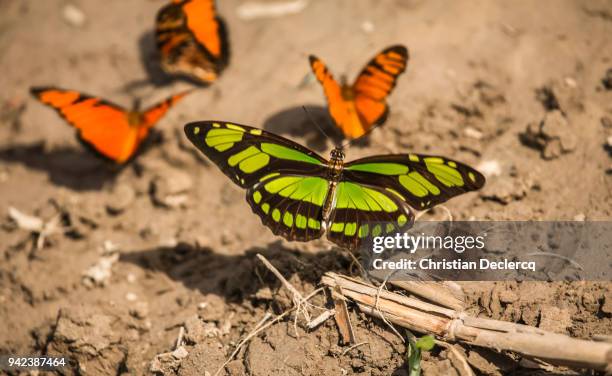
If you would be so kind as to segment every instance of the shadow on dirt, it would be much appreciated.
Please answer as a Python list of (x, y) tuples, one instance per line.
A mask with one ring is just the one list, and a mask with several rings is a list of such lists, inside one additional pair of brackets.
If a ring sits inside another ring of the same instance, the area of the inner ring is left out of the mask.
[[(307, 146), (327, 157), (327, 153), (335, 146), (340, 145), (347, 147), (347, 141), (338, 127), (336, 127), (334, 121), (329, 114), (327, 108), (317, 105), (306, 105), (293, 107), (283, 110), (267, 118), (264, 123), (263, 128), (271, 132), (282, 135), (287, 135), (304, 138)], [(366, 147), (369, 146), (369, 138), (366, 134), (366, 136), (351, 142), (350, 146)], [(326, 133), (322, 133), (319, 127)]]
[(301, 281), (317, 285), (322, 275), (328, 271), (337, 271), (346, 273), (351, 263), (348, 255), (340, 250), (327, 251), (314, 254), (293, 251), (285, 247), (278, 241), (261, 248), (251, 248), (241, 255), (224, 255), (216, 253), (207, 248), (198, 248), (184, 243), (172, 248), (161, 248), (125, 253), (120, 256), (120, 261), (134, 264), (148, 270), (164, 272), (172, 279), (191, 289), (197, 289), (205, 295), (210, 293), (225, 297), (228, 301), (239, 302), (254, 294), (263, 287), (280, 287), (280, 282), (256, 257), (257, 253), (263, 254), (288, 280), (296, 273)]
[[(263, 124), (263, 128), (268, 131), (281, 135), (286, 135), (298, 137), (303, 137), (308, 147), (321, 153), (326, 153), (335, 145), (340, 144), (343, 140), (342, 134), (336, 127), (326, 108), (318, 105), (305, 105), (306, 112), (302, 106), (291, 107), (276, 113), (267, 118)], [(319, 125), (328, 136), (324, 135), (313, 121)], [(330, 140), (332, 145), (329, 145), (328, 140)]]
[(0, 160), (10, 163), (20, 163), (30, 168), (47, 172), (52, 183), (79, 191), (98, 190), (107, 182), (113, 180), (122, 168), (118, 166), (114, 166), (98, 157), (82, 150), (67, 148), (45, 151), (44, 143), (40, 142), (26, 145), (18, 145), (0, 149)]

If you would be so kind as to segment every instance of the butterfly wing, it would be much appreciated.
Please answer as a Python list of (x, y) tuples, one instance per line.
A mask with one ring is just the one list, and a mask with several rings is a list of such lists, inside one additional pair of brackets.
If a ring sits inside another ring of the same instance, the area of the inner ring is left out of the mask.
[(439, 156), (435, 156), (412, 154), (399, 154), (367, 157), (347, 163), (343, 174), (344, 178), (351, 182), (374, 185), (386, 191), (390, 192), (415, 209), (422, 210), (430, 208), (460, 194), (480, 189), (485, 183), (485, 179), (483, 175), (471, 167), (459, 162)]
[(226, 26), (224, 22), (217, 14), (214, 0), (174, 0), (159, 11), (156, 24), (156, 43), (161, 56), (161, 65), (167, 72), (184, 74), (206, 83), (213, 82), (229, 62), (229, 45)]
[(408, 51), (406, 47), (400, 45), (396, 45), (387, 48), (379, 53), (366, 65), (358, 76), (353, 86), (355, 106), (359, 116), (365, 126), (366, 131), (374, 125), (384, 121), (388, 112), (388, 107), (386, 103), (386, 99), (389, 95), (395, 86), (398, 76), (405, 71), (408, 60)]
[(389, 155), (368, 157), (345, 164), (341, 182), (338, 185), (327, 238), (336, 244), (352, 249), (356, 248), (365, 238), (402, 232), (411, 227), (414, 220), (410, 207), (420, 210), (430, 208), (460, 194), (481, 188), (485, 182), (484, 176), (474, 169), (462, 163), (442, 157), (411, 154), (406, 155)]
[(336, 124), (347, 138), (357, 138), (365, 133), (365, 129), (359, 116), (354, 101), (345, 98), (343, 94), (343, 89), (334, 78), (324, 63), (312, 54), (309, 58), (312, 71), (317, 79), (323, 87), (324, 92), (326, 96), (330, 115)]
[(138, 129), (129, 125), (127, 112), (120, 107), (104, 100), (75, 91), (49, 87), (36, 87), (30, 89), (33, 96), (43, 103), (55, 109), (66, 121), (77, 129), (79, 139), (103, 156), (120, 164), (126, 162), (134, 153), (138, 145)]
[(327, 161), (312, 151), (287, 139), (259, 129), (242, 125), (213, 121), (204, 121), (186, 124), (185, 131), (188, 139), (203, 153), (219, 167), (221, 171), (240, 187), (247, 189), (247, 201), (252, 209), (273, 232), (288, 239), (306, 241), (322, 236), (322, 209), (328, 190), (328, 180), (326, 179)]
[(338, 245), (353, 250), (357, 248), (361, 242), (368, 238), (402, 232), (411, 227), (414, 221), (414, 216), (408, 205), (395, 194), (376, 184), (367, 184), (354, 182), (348, 178), (344, 178), (338, 184), (336, 190), (334, 204), (330, 217), (330, 224), (327, 230), (327, 238)]
[(180, 93), (173, 95), (158, 103), (148, 108), (142, 113), (143, 119), (143, 127), (149, 128), (156, 124), (167, 112), (167, 111), (182, 99), (193, 90), (187, 90)]

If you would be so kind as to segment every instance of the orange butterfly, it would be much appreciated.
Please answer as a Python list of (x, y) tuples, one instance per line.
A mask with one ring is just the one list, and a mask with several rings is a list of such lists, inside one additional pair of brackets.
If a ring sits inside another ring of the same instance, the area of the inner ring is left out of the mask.
[(186, 91), (170, 97), (159, 103), (141, 112), (136, 109), (128, 111), (115, 104), (75, 91), (51, 87), (36, 87), (29, 90), (41, 102), (52, 107), (69, 123), (76, 128), (79, 139), (105, 157), (119, 164), (123, 164), (131, 158), (149, 134), (151, 129), (172, 106), (190, 92)]
[(169, 4), (163, 7), (157, 14), (156, 29), (156, 39), (157, 47), (161, 57), (161, 68), (169, 74), (182, 74), (205, 83), (210, 83), (216, 80), (219, 74), (229, 64), (229, 45), (225, 23), (216, 13), (214, 0), (174, 0)]
[(341, 77), (341, 85), (335, 80), (323, 62), (312, 54), (309, 58), (312, 70), (318, 80), (322, 85), (327, 98), (330, 115), (347, 138), (354, 139), (364, 135), (372, 126), (383, 123), (388, 113), (388, 107), (386, 103), (386, 98), (395, 86), (398, 76), (405, 71), (408, 59), (408, 49), (400, 44), (385, 49), (378, 54), (363, 68), (353, 85), (347, 85), (345, 77)]

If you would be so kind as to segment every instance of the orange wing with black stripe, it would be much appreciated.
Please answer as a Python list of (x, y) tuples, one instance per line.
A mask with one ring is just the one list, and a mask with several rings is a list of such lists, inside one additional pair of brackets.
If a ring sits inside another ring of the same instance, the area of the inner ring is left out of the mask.
[(310, 55), (310, 62), (312, 70), (318, 80), (322, 85), (327, 98), (330, 115), (346, 137), (352, 140), (363, 135), (373, 126), (384, 122), (388, 113), (387, 98), (395, 86), (398, 76), (405, 71), (408, 59), (408, 50), (404, 46), (396, 45), (387, 48), (375, 56), (363, 69), (358, 76), (353, 85), (339, 85), (322, 61), (314, 56)]
[(156, 42), (161, 61), (161, 66), (168, 74), (182, 74), (204, 83), (210, 83), (216, 80), (218, 76), (229, 63), (229, 45), (226, 26), (224, 22), (217, 14), (214, 0), (174, 0), (158, 11), (156, 26)]
[(143, 112), (133, 111), (127, 111), (121, 107), (105, 100), (75, 91), (51, 87), (37, 87), (30, 89), (33, 96), (43, 103), (53, 108), (70, 124), (76, 128), (79, 139), (103, 156), (119, 164), (123, 164), (133, 157), (141, 143), (149, 135), (150, 129), (168, 110), (172, 106), (189, 92), (184, 92), (168, 98)]

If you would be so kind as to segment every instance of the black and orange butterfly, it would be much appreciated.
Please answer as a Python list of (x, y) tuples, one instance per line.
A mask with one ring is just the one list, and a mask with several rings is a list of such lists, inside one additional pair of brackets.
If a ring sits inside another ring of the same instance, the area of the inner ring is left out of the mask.
[(168, 74), (181, 74), (205, 83), (210, 83), (216, 80), (218, 76), (229, 63), (229, 45), (226, 26), (224, 22), (217, 14), (214, 0), (173, 0), (158, 12), (156, 23), (156, 43), (160, 56), (162, 69)]
[(43, 103), (53, 108), (69, 123), (77, 129), (77, 135), (79, 139), (103, 156), (119, 164), (127, 162), (136, 152), (138, 148), (150, 133), (151, 128), (161, 119), (170, 108), (190, 92), (188, 90), (172, 96), (159, 103), (154, 105), (143, 111), (138, 111), (138, 108), (128, 111), (119, 106), (104, 100), (72, 90), (68, 90), (52, 87), (35, 87), (30, 89), (33, 96)]
[(309, 56), (311, 68), (314, 74), (323, 87), (328, 103), (329, 113), (346, 138), (354, 139), (364, 135), (374, 125), (383, 123), (388, 113), (388, 107), (386, 99), (395, 86), (398, 76), (404, 72), (408, 61), (408, 49), (401, 45), (395, 45), (385, 49), (375, 56), (362, 70), (353, 84), (349, 85), (343, 75), (340, 84), (336, 81), (323, 62), (315, 56)]

